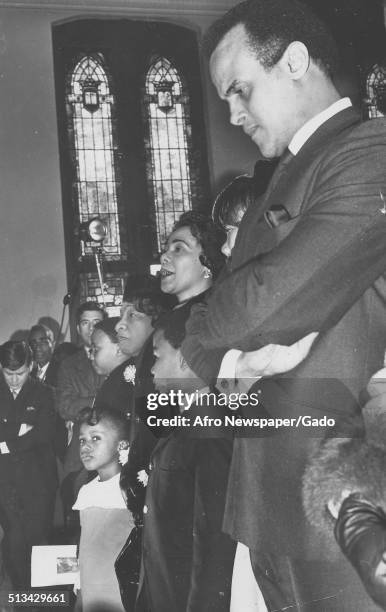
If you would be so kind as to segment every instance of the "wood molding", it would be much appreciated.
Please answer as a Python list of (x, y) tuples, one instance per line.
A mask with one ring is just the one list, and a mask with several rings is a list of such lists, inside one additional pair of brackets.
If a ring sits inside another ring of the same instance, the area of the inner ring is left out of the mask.
[(115, 16), (117, 14), (149, 17), (181, 15), (195, 15), (212, 16), (221, 15), (237, 2), (235, 0), (217, 0), (205, 2), (202, 0), (197, 1), (193, 0), (166, 0), (157, 2), (142, 0), (105, 0), (104, 2), (96, 0), (83, 0), (79, 2), (72, 0), (0, 0), (0, 8), (18, 9), (27, 10), (39, 10), (81, 13), (91, 11), (95, 14), (111, 14)]

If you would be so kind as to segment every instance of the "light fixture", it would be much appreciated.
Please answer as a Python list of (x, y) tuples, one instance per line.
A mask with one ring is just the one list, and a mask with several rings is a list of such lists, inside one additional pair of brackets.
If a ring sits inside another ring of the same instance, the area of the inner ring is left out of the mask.
[(107, 226), (105, 222), (99, 217), (94, 217), (88, 221), (84, 222), (80, 225), (80, 237), (83, 242), (93, 242), (99, 244), (103, 242), (107, 235)]

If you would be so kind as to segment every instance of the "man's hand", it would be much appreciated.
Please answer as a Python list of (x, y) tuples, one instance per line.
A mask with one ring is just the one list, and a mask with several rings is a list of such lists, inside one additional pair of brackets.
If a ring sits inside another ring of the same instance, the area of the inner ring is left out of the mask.
[(247, 378), (251, 378), (266, 377), (290, 371), (302, 362), (307, 356), (318, 334), (317, 332), (312, 332), (300, 340), (289, 346), (270, 344), (255, 351), (245, 352), (240, 355), (236, 364), (236, 378), (240, 380)]

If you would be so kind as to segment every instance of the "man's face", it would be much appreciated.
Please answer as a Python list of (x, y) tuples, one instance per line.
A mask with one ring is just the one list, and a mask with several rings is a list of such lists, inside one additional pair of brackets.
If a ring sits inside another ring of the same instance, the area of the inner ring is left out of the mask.
[(19, 391), (24, 384), (27, 380), (32, 367), (25, 364), (16, 370), (12, 370), (8, 368), (3, 368), (2, 370), (4, 378), (12, 393), (14, 391)]
[(118, 341), (122, 352), (128, 357), (134, 357), (139, 354), (146, 341), (153, 331), (151, 317), (137, 310), (133, 303), (123, 302), (121, 310), (121, 317), (115, 328), (117, 333)]
[(283, 56), (272, 69), (265, 70), (248, 45), (248, 41), (244, 26), (240, 24), (232, 28), (223, 38), (215, 49), (210, 59), (210, 71), (212, 80), (221, 99), (226, 100), (229, 106), (231, 124), (240, 126), (258, 147), (265, 158), (273, 158), (281, 155), (302, 123), (300, 105), (301, 101), (296, 82), (290, 76)]
[(173, 347), (166, 339), (162, 330), (157, 330), (154, 335), (153, 340), (153, 351), (155, 360), (151, 372), (153, 376), (154, 385), (157, 391), (164, 392), (179, 387), (178, 380), (188, 376), (187, 372), (183, 367), (183, 359), (180, 350)]
[(106, 334), (103, 330), (97, 329), (92, 333), (91, 356), (90, 357), (93, 367), (98, 374), (106, 376), (126, 359), (126, 356), (122, 357), (118, 342), (113, 342), (108, 334)]
[(51, 340), (47, 337), (47, 333), (43, 330), (36, 330), (31, 333), (29, 339), (29, 344), (31, 348), (33, 355), (33, 360), (39, 364), (39, 366), (43, 366), (51, 359), (53, 348)]
[(92, 310), (90, 311), (84, 311), (81, 315), (80, 320), (77, 326), (77, 330), (80, 338), (84, 346), (91, 347), (91, 337), (95, 326), (99, 321), (103, 320), (103, 313), (96, 310)]

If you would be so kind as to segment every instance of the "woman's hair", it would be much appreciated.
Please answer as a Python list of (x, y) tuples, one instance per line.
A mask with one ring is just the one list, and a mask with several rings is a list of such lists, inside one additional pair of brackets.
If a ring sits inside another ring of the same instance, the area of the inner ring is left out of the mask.
[(110, 317), (112, 318), (107, 318), (95, 324), (94, 331), (100, 330), (104, 332), (110, 339), (114, 343), (118, 343), (117, 335), (115, 329), (116, 325), (120, 319), (119, 317)]
[(12, 370), (17, 370), (25, 365), (29, 366), (32, 361), (32, 351), (26, 342), (22, 341), (8, 341), (0, 346), (0, 363), (2, 367)]
[(172, 232), (183, 227), (188, 227), (191, 233), (196, 239), (202, 248), (202, 252), (200, 256), (201, 263), (211, 271), (214, 278), (216, 278), (224, 264), (224, 257), (221, 251), (221, 247), (225, 239), (224, 231), (208, 216), (196, 211), (189, 211), (182, 214), (174, 225)]
[(242, 175), (236, 177), (222, 189), (216, 198), (213, 206), (212, 213), (213, 221), (223, 227), (232, 226), (238, 227), (245, 212), (249, 206), (254, 204), (259, 195), (256, 183), (253, 177), (246, 175)]
[(93, 408), (89, 407), (84, 408), (79, 414), (77, 420), (80, 425), (87, 424), (85, 425), (93, 426), (97, 425), (100, 421), (106, 421), (117, 431), (119, 439), (124, 440), (129, 440), (130, 434), (130, 416), (115, 409), (109, 407), (107, 406), (99, 405)]
[(160, 278), (148, 274), (131, 274), (127, 280), (123, 297), (123, 302), (132, 303), (137, 311), (145, 314), (151, 318), (152, 323), (157, 319), (159, 315), (171, 309), (175, 302), (174, 296), (170, 296), (162, 292), (160, 286)]

